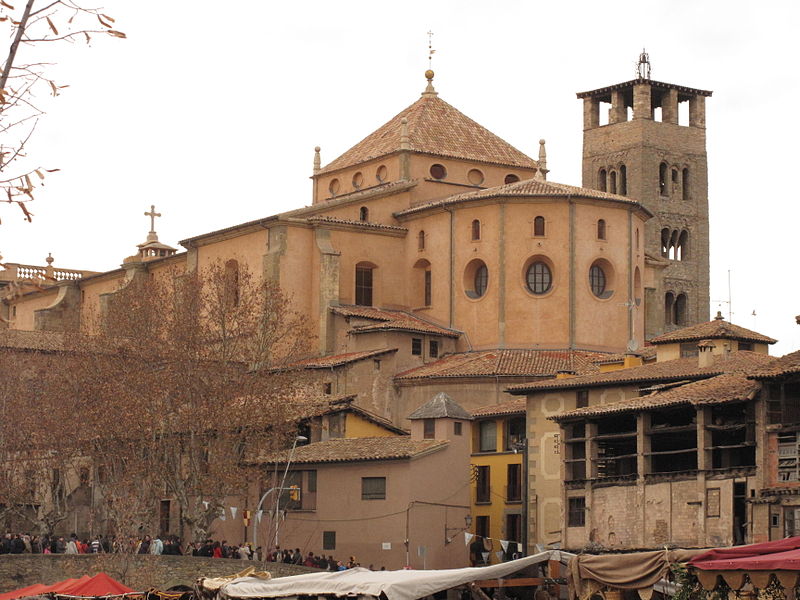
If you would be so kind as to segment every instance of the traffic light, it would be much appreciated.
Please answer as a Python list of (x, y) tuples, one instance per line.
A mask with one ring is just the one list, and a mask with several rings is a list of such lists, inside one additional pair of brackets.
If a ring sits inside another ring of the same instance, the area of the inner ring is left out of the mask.
[(295, 485), (291, 485), (290, 488), (289, 498), (293, 501), (298, 502), (300, 501), (300, 490), (299, 486)]

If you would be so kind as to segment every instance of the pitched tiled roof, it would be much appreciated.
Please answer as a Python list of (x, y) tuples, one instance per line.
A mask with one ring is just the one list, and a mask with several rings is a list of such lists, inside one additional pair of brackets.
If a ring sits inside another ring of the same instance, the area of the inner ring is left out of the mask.
[(368, 229), (373, 229), (394, 231), (401, 232), (405, 232), (409, 231), (405, 228), (397, 226), (371, 222), (345, 219), (321, 215), (309, 217), (308, 216), (307, 221), (312, 222), (336, 224), (356, 226)]
[(640, 207), (647, 212), (639, 203), (629, 197), (538, 179), (531, 179), (451, 196), (446, 198), (418, 205), (399, 211), (394, 215), (399, 216), (410, 215), (430, 209), (440, 207), (492, 198), (519, 198), (530, 197), (585, 198), (612, 201)]
[(0, 348), (4, 348), (24, 350), (51, 351), (65, 350), (65, 339), (62, 333), (46, 331), (33, 331), (4, 329), (0, 329)]
[(737, 325), (728, 322), (722, 319), (714, 319), (707, 322), (669, 332), (650, 339), (651, 344), (661, 344), (691, 341), (698, 341), (706, 339), (728, 339), (749, 342), (775, 344), (777, 340)]
[(774, 359), (762, 368), (750, 374), (751, 379), (770, 379), (800, 373), (800, 350)]
[(636, 412), (680, 405), (692, 405), (696, 406), (748, 400), (752, 399), (758, 392), (761, 386), (756, 382), (748, 380), (745, 373), (728, 373), (689, 383), (663, 391), (656, 392), (649, 395), (611, 403), (569, 411), (549, 418), (555, 421), (562, 421), (627, 412)]
[(472, 420), (472, 415), (464, 409), (448, 395), (443, 392), (439, 392), (431, 400), (420, 407), (410, 414), (407, 418), (410, 420), (414, 420), (436, 418), (451, 418), (468, 420)]
[(726, 372), (745, 371), (755, 371), (758, 367), (768, 364), (773, 358), (765, 354), (746, 351), (738, 351), (725, 356), (718, 356), (712, 365), (700, 368), (697, 357), (683, 358), (597, 374), (513, 385), (505, 389), (512, 394), (522, 394), (549, 390), (591, 387), (603, 387), (644, 383), (659, 383), (680, 381), (690, 379), (696, 380), (712, 377)]
[(352, 326), (350, 333), (355, 334), (389, 330), (408, 331), (456, 338), (460, 336), (460, 332), (433, 324), (407, 312), (396, 310), (381, 309), (363, 306), (342, 305), (337, 307), (332, 307), (331, 311), (335, 314), (347, 317), (356, 317), (375, 321), (375, 324)]
[(346, 353), (340, 354), (306, 359), (293, 364), (293, 366), (300, 366), (310, 369), (323, 369), (341, 366), (392, 352), (396, 352), (398, 348), (383, 348), (380, 349)]
[(486, 406), (472, 410), (473, 418), (478, 418), (495, 416), (519, 414), (525, 414), (527, 409), (527, 403), (526, 398), (523, 397), (510, 400), (500, 403)]
[[(657, 349), (653, 346), (646, 346), (641, 349), (631, 354), (641, 357), (643, 361), (647, 361), (655, 359), (657, 354)], [(618, 362), (622, 362), (629, 353), (620, 353), (616, 354), (612, 354), (604, 356), (598, 360), (594, 361), (594, 363), (599, 365), (604, 364), (608, 364)]]
[(395, 375), (395, 381), (406, 381), (426, 378), (487, 376), (504, 377), (518, 376), (541, 377), (553, 377), (557, 372), (567, 370), (582, 373), (596, 373), (600, 370), (593, 363), (606, 355), (601, 353), (575, 350), (496, 349), (461, 353), (448, 355), (437, 361)]
[[(292, 460), (292, 464), (303, 463), (333, 463), (408, 459), (430, 452), (442, 449), (448, 445), (448, 441), (438, 440), (416, 440), (406, 436), (362, 438), (338, 438), (296, 447)], [(289, 450), (260, 458), (258, 462), (263, 462), (268, 464), (285, 463), (289, 455)]]
[(448, 157), (535, 169), (538, 163), (474, 121), (437, 96), (425, 95), (323, 168), (321, 174), (360, 163), (396, 152), (400, 148), (401, 128), (401, 118), (407, 118), (409, 139), (412, 151)]
[(377, 424), (399, 435), (407, 435), (408, 431), (396, 426), (388, 419), (365, 409), (354, 403), (357, 399), (356, 393), (350, 395), (342, 396), (323, 403), (310, 405), (301, 415), (300, 418), (305, 419), (344, 412), (351, 412), (358, 415), (367, 420)]

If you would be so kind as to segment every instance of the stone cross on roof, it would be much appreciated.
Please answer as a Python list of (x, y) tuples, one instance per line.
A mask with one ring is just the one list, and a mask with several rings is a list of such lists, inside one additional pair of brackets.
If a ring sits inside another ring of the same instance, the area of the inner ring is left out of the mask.
[(150, 212), (145, 212), (144, 215), (150, 217), (151, 223), (150, 229), (150, 233), (155, 233), (154, 223), (155, 221), (155, 217), (162, 217), (161, 213), (156, 213), (154, 205), (151, 205)]

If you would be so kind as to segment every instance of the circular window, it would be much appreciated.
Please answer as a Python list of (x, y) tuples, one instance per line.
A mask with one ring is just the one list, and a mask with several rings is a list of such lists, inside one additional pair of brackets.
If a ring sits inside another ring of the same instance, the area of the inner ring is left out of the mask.
[(477, 299), (485, 295), (488, 288), (488, 269), (485, 263), (479, 259), (474, 259), (468, 263), (464, 272), (464, 278), (463, 282), (466, 295), (470, 298)]
[(607, 281), (605, 272), (600, 265), (595, 264), (591, 266), (589, 276), (590, 286), (593, 294), (598, 297), (604, 297), (606, 290)]
[(363, 184), (363, 174), (360, 172), (356, 172), (353, 176), (352, 183), (354, 188), (356, 189), (360, 189)]
[(376, 172), (376, 178), (378, 182), (385, 182), (388, 176), (388, 171), (386, 165), (380, 165)]
[(479, 185), (483, 183), (484, 179), (484, 175), (480, 170), (476, 169), (472, 169), (467, 173), (468, 180), (471, 184), (475, 185)]
[(335, 178), (330, 181), (329, 188), (330, 193), (335, 196), (339, 191), (340, 189), (340, 183), (338, 179)]
[(520, 179), (517, 175), (513, 174), (509, 174), (505, 176), (504, 182), (505, 184), (509, 184), (514, 183), (520, 181)]
[(547, 293), (550, 289), (552, 284), (552, 276), (551, 271), (548, 265), (541, 261), (536, 261), (529, 266), (526, 273), (526, 285), (531, 292), (538, 295)]
[(446, 168), (440, 164), (435, 164), (431, 166), (429, 171), (432, 178), (440, 180), (445, 178), (447, 174)]

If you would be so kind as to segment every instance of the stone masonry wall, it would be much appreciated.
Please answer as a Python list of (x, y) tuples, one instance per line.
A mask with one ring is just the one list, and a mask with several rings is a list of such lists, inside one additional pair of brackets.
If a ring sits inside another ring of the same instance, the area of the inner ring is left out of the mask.
[[(244, 560), (200, 558), (188, 556), (164, 556), (105, 554), (93, 555), (4, 555), (0, 557), (0, 593), (39, 583), (52, 584), (68, 578), (78, 578), (84, 575), (92, 576), (103, 572), (137, 591), (145, 591), (152, 587), (163, 590), (172, 586), (182, 584), (191, 586), (198, 577), (216, 577), (234, 574), (252, 566), (260, 570), (262, 562)], [(268, 563), (266, 569), (274, 578), (316, 571), (310, 568), (279, 563)]]

